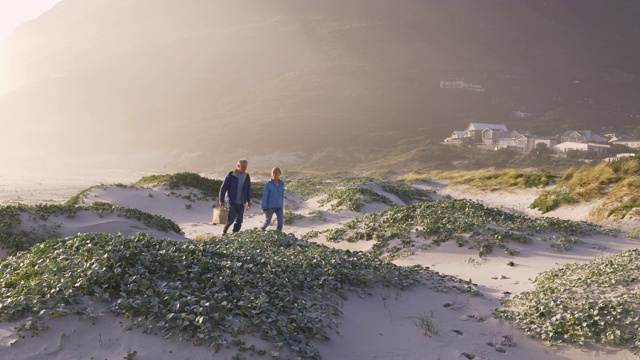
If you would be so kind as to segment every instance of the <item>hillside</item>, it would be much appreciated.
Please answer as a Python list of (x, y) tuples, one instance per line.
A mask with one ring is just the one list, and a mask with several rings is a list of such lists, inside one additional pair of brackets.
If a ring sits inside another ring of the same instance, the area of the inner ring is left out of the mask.
[[(640, 5), (632, 1), (557, 1), (546, 3), (523, 1), (387, 1), (379, 0), (337, 1), (261, 0), (228, 1), (168, 0), (152, 4), (142, 0), (97, 0), (90, 3), (77, 0), (62, 0), (55, 8), (17, 29), (0, 53), (0, 76), (7, 81), (0, 102), (0, 120), (7, 129), (0, 147), (6, 162), (18, 159), (22, 166), (102, 166), (145, 168), (223, 168), (240, 155), (263, 160), (269, 168), (276, 158), (292, 167), (309, 168), (339, 160), (370, 161), (370, 155), (394, 150), (405, 139), (418, 137), (438, 141), (472, 121), (496, 122), (544, 135), (568, 129), (625, 130), (636, 127), (640, 89), (640, 51), (635, 44), (640, 35)], [(486, 89), (480, 92), (438, 88), (441, 80), (463, 78)], [(514, 111), (528, 112), (529, 117), (514, 118)]]

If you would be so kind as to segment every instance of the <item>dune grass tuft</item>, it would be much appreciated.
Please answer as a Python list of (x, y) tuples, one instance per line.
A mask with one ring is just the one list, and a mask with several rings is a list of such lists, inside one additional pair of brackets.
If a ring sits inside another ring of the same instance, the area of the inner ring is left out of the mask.
[(491, 168), (487, 169), (468, 171), (436, 171), (421, 175), (409, 175), (399, 178), (409, 183), (434, 180), (448, 180), (450, 185), (463, 185), (472, 187), (481, 190), (487, 190), (491, 191), (509, 189), (521, 189), (547, 186), (557, 177), (547, 172), (534, 170), (514, 169), (498, 170)]
[(538, 209), (543, 213), (553, 210), (563, 204), (572, 204), (600, 199), (606, 199), (599, 208), (594, 209), (594, 213), (598, 214), (598, 218), (610, 217), (623, 218), (631, 211), (636, 208), (640, 202), (637, 194), (640, 189), (640, 157), (624, 159), (611, 163), (599, 163), (594, 166), (585, 166), (578, 168), (571, 168), (562, 175), (553, 188), (544, 190), (532, 204), (531, 208)]

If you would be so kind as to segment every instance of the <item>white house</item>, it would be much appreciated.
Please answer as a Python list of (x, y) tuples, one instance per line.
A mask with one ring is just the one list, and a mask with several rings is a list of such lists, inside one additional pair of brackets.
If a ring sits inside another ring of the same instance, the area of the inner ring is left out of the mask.
[(589, 143), (573, 142), (564, 142), (556, 145), (552, 147), (553, 151), (557, 153), (565, 153), (572, 150), (583, 151), (592, 151), (600, 155), (606, 154), (610, 148), (610, 145)]
[(531, 135), (529, 131), (521, 132), (514, 130), (513, 130), (509, 132), (509, 137), (514, 138), (516, 138), (521, 135)]
[(635, 149), (640, 149), (640, 140), (620, 140), (611, 142), (613, 144), (617, 144), (624, 145), (630, 148)]
[[(535, 146), (536, 137), (532, 135), (528, 134), (520, 134), (515, 132), (511, 133), (515, 136), (509, 137), (499, 138), (496, 143), (496, 149), (507, 148), (511, 148), (523, 152), (528, 152), (532, 150)], [(517, 134), (512, 133), (517, 133)]]
[(482, 144), (489, 146), (496, 145), (500, 139), (505, 138), (510, 138), (509, 133), (499, 129), (485, 128), (487, 129), (482, 130)]
[[(470, 137), (476, 140), (480, 140), (483, 139), (483, 130), (490, 129), (494, 131), (500, 131), (504, 133), (508, 133), (508, 128), (504, 125), (491, 124), (481, 123), (471, 123), (468, 127), (464, 132), (464, 137)], [(488, 139), (493, 139), (494, 133), (487, 133)]]
[(452, 135), (449, 137), (444, 139), (444, 142), (447, 143), (456, 143), (460, 142), (465, 132), (463, 131), (453, 131)]
[(532, 135), (526, 134), (522, 134), (515, 138), (516, 146), (517, 151), (527, 152), (531, 151), (534, 148), (535, 144), (536, 137)]
[(616, 141), (624, 141), (633, 139), (631, 137), (631, 136), (625, 134), (611, 133), (604, 133), (606, 134), (601, 134), (608, 139), (608, 142), (612, 143)]
[(627, 158), (635, 157), (637, 155), (634, 153), (622, 153), (618, 154), (614, 157), (610, 157), (603, 159), (603, 161), (610, 162), (612, 162)]
[(573, 130), (569, 131), (566, 131), (561, 137), (562, 142), (576, 142), (580, 143), (595, 142), (607, 142), (608, 140), (607, 138), (594, 133), (589, 130)]
[(496, 151), (497, 149), (506, 148), (516, 148), (516, 138), (514, 137), (506, 137), (504, 138), (499, 138), (496, 144)]
[(478, 92), (483, 92), (486, 90), (482, 86), (473, 84), (472, 83), (464, 82), (464, 79), (457, 79), (453, 80), (440, 80), (440, 88), (445, 89), (460, 89), (473, 91)]

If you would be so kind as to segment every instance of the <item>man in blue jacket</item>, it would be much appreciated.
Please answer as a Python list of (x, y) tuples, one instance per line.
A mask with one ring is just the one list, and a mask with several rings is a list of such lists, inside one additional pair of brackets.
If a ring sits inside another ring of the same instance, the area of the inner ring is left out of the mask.
[(219, 206), (224, 206), (225, 200), (228, 199), (229, 209), (229, 213), (228, 220), (223, 229), (223, 234), (226, 234), (230, 226), (234, 223), (233, 232), (238, 232), (241, 228), (243, 220), (244, 211), (250, 209), (250, 191), (251, 183), (249, 174), (246, 171), (248, 164), (247, 159), (240, 159), (237, 164), (237, 169), (228, 173), (224, 180), (219, 192)]

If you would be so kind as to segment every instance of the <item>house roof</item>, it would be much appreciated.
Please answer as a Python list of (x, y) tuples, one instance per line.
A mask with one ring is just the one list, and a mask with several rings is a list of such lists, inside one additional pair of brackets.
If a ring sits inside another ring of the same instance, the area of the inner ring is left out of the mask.
[(611, 148), (610, 147), (610, 145), (608, 144), (589, 143), (586, 144), (590, 147)]
[(483, 130), (485, 129), (500, 130), (508, 132), (507, 126), (503, 125), (492, 124), (482, 123), (475, 123), (471, 122), (467, 130)]
[(640, 143), (640, 140), (617, 140), (613, 142), (617, 144), (625, 144)]
[(568, 130), (562, 135), (563, 137), (574, 136), (578, 135), (581, 136), (587, 136), (591, 134), (592, 132), (589, 130)]
[(586, 143), (570, 142), (564, 142), (554, 146), (554, 148), (582, 148), (586, 149), (588, 146), (588, 144)]

